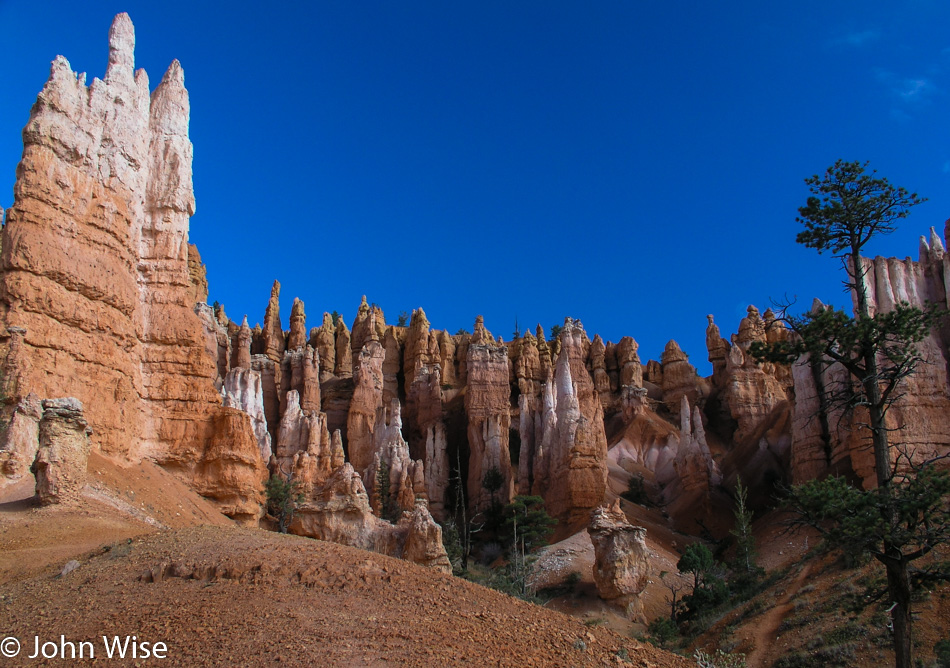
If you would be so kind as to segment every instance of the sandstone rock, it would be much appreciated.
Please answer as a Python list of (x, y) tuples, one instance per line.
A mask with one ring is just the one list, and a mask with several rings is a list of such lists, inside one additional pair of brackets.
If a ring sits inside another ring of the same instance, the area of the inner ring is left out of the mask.
[(350, 340), (353, 368), (355, 369), (358, 357), (364, 345), (371, 340), (382, 341), (385, 336), (385, 318), (382, 310), (375, 304), (370, 306), (367, 302), (364, 294), (352, 327), (352, 332)]
[(230, 364), (232, 356), (231, 341), (227, 323), (222, 323), (216, 316), (213, 308), (204, 303), (196, 303), (193, 308), (202, 326), (207, 356), (215, 362), (216, 370), (214, 384), (219, 391), (222, 386), (223, 380), (230, 369)]
[(263, 331), (259, 323), (257, 322), (252, 330), (251, 351), (251, 355), (264, 355), (266, 348), (263, 335)]
[(413, 310), (405, 342), (403, 370), (408, 379), (414, 378), (420, 368), (441, 363), (441, 358), (434, 360), (430, 358), (430, 324), (422, 308)]
[(215, 504), (222, 513), (244, 525), (256, 526), (264, 513), (264, 486), (268, 476), (267, 468), (254, 433), (250, 415), (240, 410), (225, 407), (215, 414), (211, 442), (204, 450), (194, 470), (192, 477), (195, 490)]
[(459, 385), (456, 369), (456, 346), (454, 338), (448, 334), (446, 330), (442, 330), (437, 333), (440, 358), (439, 362), (440, 366), (442, 383), (450, 387), (455, 387)]
[(424, 500), (420, 499), (416, 501), (413, 512), (400, 520), (399, 528), (406, 524), (406, 539), (402, 557), (411, 562), (438, 570), (447, 574), (452, 574), (452, 567), (442, 542), (442, 529), (434, 520), (428, 509)]
[(264, 411), (267, 425), (272, 437), (272, 443), (276, 443), (277, 431), (281, 415), (280, 409), (281, 399), (280, 389), (282, 372), (281, 365), (263, 355), (254, 354), (251, 358), (251, 368), (260, 374), (263, 395)]
[(541, 377), (545, 380), (553, 379), (554, 370), (553, 363), (553, 358), (551, 353), (551, 349), (544, 336), (544, 331), (539, 323), (536, 328), (536, 337), (538, 348), (541, 373)]
[(479, 315), (476, 318), (471, 339), (471, 344), (476, 345), (495, 345), (496, 341), (490, 332), (485, 328), (483, 316)]
[(337, 430), (331, 435), (327, 427), (326, 415), (322, 413), (312, 413), (301, 417), (304, 422), (304, 447), (296, 451), (287, 470), (292, 471), (292, 479), (300, 485), (300, 491), (306, 495), (311, 495), (313, 491), (321, 486), (338, 470), (345, 464), (341, 433)]
[(541, 367), (541, 359), (536, 339), (529, 331), (521, 338), (520, 353), (515, 362), (515, 375), (519, 391), (519, 426), (520, 450), (518, 464), (518, 494), (530, 495), (535, 479), (535, 462), (538, 457), (542, 439), (543, 401), (542, 395), (545, 381)]
[(349, 463), (345, 463), (322, 484), (314, 488), (298, 506), (289, 528), (291, 533), (365, 549), (374, 549), (374, 535), (385, 522), (373, 514), (361, 479)]
[(726, 366), (726, 358), (729, 352), (730, 346), (729, 342), (722, 337), (719, 327), (713, 322), (713, 315), (707, 315), (708, 323), (706, 334), (706, 342), (708, 354), (708, 360), (712, 363), (713, 371), (713, 380), (716, 385), (721, 385), (721, 378)]
[(310, 422), (300, 406), (299, 393), (295, 390), (290, 390), (286, 396), (286, 406), (282, 414), (274, 451), (275, 463), (274, 461), (275, 474), (288, 475), (293, 469), (293, 462), (298, 453), (305, 451), (310, 438)]
[[(677, 454), (672, 464), (678, 476), (681, 487), (665, 490), (665, 497), (671, 501), (679, 492), (698, 493), (702, 496), (707, 496), (713, 488), (721, 483), (721, 474), (711, 455), (702, 421), (702, 414), (698, 407), (693, 407), (692, 412), (687, 399), (684, 395), (681, 400), (680, 416), (681, 416), (680, 436)], [(658, 480), (663, 478), (658, 474)]]
[(34, 394), (29, 394), (12, 407), (12, 412), (7, 419), (5, 428), (0, 434), (0, 486), (19, 479), (28, 472), (36, 456), (39, 445), (39, 425), (42, 418), (42, 407), (40, 399)]
[(280, 376), (281, 412), (283, 412), (287, 394), (291, 389), (298, 392), (301, 407), (304, 411), (313, 412), (321, 411), (321, 391), (319, 377), (320, 361), (315, 350), (311, 346), (307, 346), (285, 351), (282, 359)]
[(42, 400), (43, 415), (39, 425), (39, 446), (30, 469), (36, 480), (36, 493), (42, 505), (61, 504), (72, 504), (79, 500), (86, 481), (90, 430), (84, 417), (82, 404), (75, 398)]
[(546, 470), (547, 489), (544, 496), (547, 509), (552, 516), (569, 525), (587, 518), (590, 512), (603, 502), (606, 489), (607, 471), (606, 466), (607, 446), (603, 420), (603, 409), (584, 362), (588, 353), (589, 341), (581, 323), (567, 318), (560, 334), (561, 352), (557, 359), (555, 376), (556, 402), (556, 439), (549, 434), (542, 437), (543, 456), (548, 461), (535, 471)]
[(626, 336), (621, 338), (617, 345), (616, 352), (617, 363), (620, 371), (620, 387), (626, 386), (643, 387), (643, 369), (638, 354), (638, 344), (632, 337)]
[[(390, 501), (392, 506), (401, 510), (413, 510), (417, 495), (423, 497), (427, 494), (423, 461), (411, 459), (408, 445), (402, 435), (402, 425), (400, 405), (398, 399), (392, 399), (388, 406), (379, 407), (373, 430), (373, 440), (372, 463), (364, 472), (363, 477), (371, 504), (375, 513), (383, 517), (388, 510), (386, 503)], [(388, 490), (383, 490), (378, 485), (383, 482), (382, 474), (387, 473)], [(389, 499), (384, 499), (384, 491), (388, 493)]]
[[(510, 411), (509, 361), (506, 347), (495, 345), (478, 317), (472, 342), (467, 349), (467, 386), (465, 398), (465, 407), (468, 418), (468, 440), (470, 451), (467, 486), (470, 508), (473, 513), (487, 509), (495, 501), (506, 505), (512, 497), (514, 490), (509, 449)], [(501, 480), (500, 488), (494, 492), (487, 490), (483, 484), (486, 474), (492, 470), (497, 470)]]
[(698, 388), (698, 377), (695, 369), (688, 361), (688, 357), (680, 348), (676, 341), (671, 340), (667, 343), (661, 359), (662, 367), (662, 378), (661, 385), (663, 393), (663, 400), (670, 412), (678, 419), (681, 400), (685, 395), (691, 405), (695, 405), (700, 400), (700, 392)]
[(625, 406), (623, 416), (625, 426), (619, 441), (612, 445), (608, 453), (608, 460), (616, 464), (628, 472), (635, 470), (631, 464), (654, 473), (654, 478), (660, 486), (666, 486), (676, 478), (676, 472), (672, 464), (678, 452), (680, 440), (680, 434), (671, 424), (657, 415), (653, 409), (651, 400), (647, 397), (645, 388), (636, 388), (627, 385), (623, 390), (623, 399)]
[(642, 415), (648, 406), (647, 392), (646, 388), (629, 385), (625, 385), (621, 389), (622, 417), (624, 424), (628, 424), (634, 420), (637, 416)]
[(758, 310), (753, 304), (747, 307), (747, 316), (743, 318), (740, 322), (738, 333), (736, 337), (736, 341), (744, 352), (748, 350), (752, 342), (758, 341), (763, 343), (767, 341), (765, 329), (765, 324), (760, 315)]
[(275, 280), (272, 287), (269, 301), (265, 313), (263, 333), (264, 349), (264, 354), (273, 361), (279, 363), (286, 348), (286, 342), (280, 320), (280, 310), (279, 303), (280, 285), (279, 281)]
[[(776, 374), (776, 366), (771, 364), (761, 365), (745, 352), (742, 343), (737, 343), (729, 348), (719, 377), (721, 401), (728, 407), (731, 416), (738, 426), (731, 438), (736, 442), (741, 443), (747, 440), (766, 416), (770, 414), (776, 405), (787, 400), (786, 387)], [(787, 368), (780, 365), (784, 376), (788, 376)]]
[(21, 327), (9, 326), (6, 330), (7, 337), (6, 350), (3, 363), (0, 369), (0, 396), (5, 397), (7, 403), (17, 397), (29, 394), (28, 388), (31, 384), (31, 378), (33, 373), (31, 356), (25, 344), (26, 329)]
[(411, 514), (405, 513), (396, 526), (374, 515), (361, 479), (347, 462), (338, 469), (319, 487), (314, 488), (299, 507), (289, 528), (292, 533), (375, 551), (399, 558), (405, 558), (450, 574), (451, 568), (441, 542), (441, 530), (431, 517), (422, 498), (415, 505)]
[(383, 400), (384, 404), (399, 396), (398, 377), (401, 369), (402, 351), (402, 346), (397, 336), (397, 329), (393, 326), (388, 326), (382, 338), (382, 342), (385, 353), (382, 367), (383, 375)]
[(245, 315), (237, 335), (235, 344), (233, 345), (231, 367), (233, 369), (240, 368), (251, 369), (251, 342), (252, 334), (248, 325), (247, 316)]
[(449, 470), (445, 426), (443, 418), (442, 385), (441, 370), (443, 362), (439, 333), (431, 332), (424, 312), (421, 308), (414, 311), (407, 334), (404, 356), (404, 373), (406, 380), (406, 431), (411, 458), (423, 460), (426, 473), (425, 486), (432, 513), (438, 520), (444, 518), (444, 498), (448, 483)]
[(351, 340), (350, 333), (341, 317), (336, 324), (336, 362), (334, 368), (334, 375), (341, 378), (348, 378), (352, 377), (352, 359), (350, 351), (351, 347)]
[(535, 435), (534, 436), (535, 449), (532, 466), (531, 494), (542, 496), (548, 502), (548, 489), (551, 475), (552, 455), (559, 448), (558, 417), (556, 410), (556, 404), (554, 384), (553, 380), (549, 379), (545, 382), (542, 392), (542, 402), (540, 411), (533, 418)]
[[(877, 484), (867, 430), (859, 426), (867, 423), (866, 412), (861, 406), (848, 415), (826, 401), (827, 396), (836, 389), (854, 382), (840, 365), (829, 365), (827, 360), (801, 359), (792, 366), (795, 401), (792, 423), (792, 479), (798, 482), (829, 473), (857, 476), (867, 487)], [(904, 380), (900, 397), (888, 411), (886, 425), (913, 456), (922, 459), (950, 452), (950, 437), (940, 425), (950, 406), (950, 391), (946, 372), (948, 353), (946, 333), (935, 329), (918, 347), (924, 361), (913, 375)], [(927, 301), (943, 302), (947, 297), (948, 260), (943, 244), (932, 230), (930, 241), (922, 238), (920, 259), (862, 258), (861, 271), (872, 313), (891, 311), (900, 301), (923, 307)], [(817, 300), (813, 308), (825, 308)]]
[(429, 499), (433, 515), (440, 520), (444, 517), (444, 498), (448, 485), (449, 469), (445, 423), (442, 414), (442, 392), (439, 365), (420, 367), (409, 388), (407, 399), (407, 415), (411, 416), (408, 424), (409, 450), (412, 457), (423, 461), (426, 472), (426, 493)]
[(383, 377), (382, 366), (386, 352), (377, 340), (369, 340), (360, 352), (354, 374), (355, 385), (347, 419), (347, 450), (349, 460), (358, 471), (365, 471), (373, 462), (374, 443), (373, 436), (378, 408), (383, 407)]
[(304, 306), (304, 302), (298, 298), (294, 298), (290, 319), (290, 332), (287, 341), (287, 350), (291, 351), (303, 348), (307, 343), (306, 318)]
[(593, 571), (594, 580), (601, 598), (620, 606), (629, 619), (641, 623), (645, 622), (640, 595), (646, 587), (650, 573), (648, 558), (649, 553), (645, 541), (646, 529), (630, 524), (620, 506), (619, 498), (609, 506), (601, 506), (592, 512), (587, 530), (594, 546), (595, 560)]
[[(188, 137), (189, 103), (180, 65), (174, 60), (151, 96), (145, 71), (133, 72), (134, 31), (127, 15), (120, 14), (110, 30), (109, 64), (104, 80), (76, 77), (65, 58), (57, 57), (24, 131), (24, 154), (17, 171), (14, 205), (6, 216), (0, 262), (0, 332), (14, 326), (26, 332), (0, 342), (2, 359), (18, 347), (13, 376), (18, 382), (17, 395), (73, 396), (83, 402), (95, 445), (106, 455), (134, 460), (149, 456), (188, 478), (213, 440), (216, 417), (224, 411), (217, 386), (222, 362), (209, 352), (208, 331), (194, 312), (195, 296), (188, 259), (188, 224), (195, 207), (191, 175), (192, 147)], [(249, 419), (247, 438), (254, 438)]]
[(324, 312), (321, 327), (311, 329), (310, 344), (317, 350), (321, 366), (320, 377), (320, 383), (324, 382), (334, 375), (336, 360), (335, 328), (333, 324), (331, 314)]
[[(620, 370), (617, 353), (617, 345), (608, 341), (606, 345), (605, 354), (605, 361), (607, 373), (610, 385), (610, 391), (615, 394), (619, 392), (621, 387), (620, 374)], [(638, 361), (637, 366), (642, 377), (642, 366)]]
[(590, 347), (589, 358), (589, 367), (593, 380), (594, 386), (605, 409), (611, 404), (610, 382), (606, 367), (606, 347), (599, 335), (595, 335)]
[(200, 253), (195, 245), (189, 243), (187, 247), (187, 256), (190, 288), (189, 299), (192, 303), (207, 303), (208, 295), (207, 267), (202, 263)]
[(455, 354), (457, 362), (457, 382), (463, 386), (467, 385), (467, 368), (468, 348), (471, 343), (471, 335), (466, 332), (460, 335), (459, 334), (455, 349)]
[(269, 462), (272, 452), (272, 440), (267, 428), (267, 423), (264, 408), (264, 394), (260, 373), (249, 368), (239, 367), (231, 370), (225, 378), (222, 393), (223, 402), (226, 407), (236, 408), (248, 414), (251, 419), (253, 429), (258, 445), (262, 462)]

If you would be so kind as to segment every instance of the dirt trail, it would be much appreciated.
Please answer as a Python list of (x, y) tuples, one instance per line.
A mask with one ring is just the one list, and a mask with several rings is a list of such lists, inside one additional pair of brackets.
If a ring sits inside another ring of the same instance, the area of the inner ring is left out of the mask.
[(751, 627), (751, 632), (754, 643), (754, 649), (747, 655), (746, 660), (748, 668), (765, 668), (770, 651), (774, 649), (773, 643), (781, 623), (792, 607), (792, 600), (801, 588), (804, 582), (810, 573), (812, 564), (809, 562), (789, 586), (785, 593), (774, 606), (763, 615), (758, 623)]

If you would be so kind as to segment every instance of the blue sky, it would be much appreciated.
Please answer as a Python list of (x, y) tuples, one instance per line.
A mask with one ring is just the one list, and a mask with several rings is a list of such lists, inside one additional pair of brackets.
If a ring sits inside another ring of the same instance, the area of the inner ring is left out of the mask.
[(477, 314), (508, 341), (515, 325), (549, 327), (569, 315), (582, 319), (588, 332), (614, 341), (631, 334), (641, 343), (641, 358), (658, 358), (666, 341), (674, 337), (706, 373), (705, 314), (712, 313), (725, 334), (735, 331), (746, 306), (789, 295), (844, 304), (835, 262), (794, 244), (796, 211), (808, 194), (802, 180), (839, 159), (869, 160), (881, 175), (928, 198), (875, 253), (917, 257), (918, 237), (950, 217), (950, 2), (641, 3), (635, 2), (345, 2), (279, 3), (280, 10), (262, 10), (260, 3), (49, 2), (0, 0), (0, 206), (10, 206), (23, 125), (57, 53), (91, 78), (105, 74), (108, 27), (115, 12), (128, 11), (136, 27), (136, 66), (145, 68), (154, 87), (173, 58), (181, 60), (191, 98), (197, 209), (190, 232), (208, 266), (212, 300), (223, 302), (230, 317), (261, 322), (272, 280), (281, 280), (284, 327), (294, 295), (305, 299), (309, 326), (318, 325), (322, 311), (339, 310), (351, 323), (362, 293), (385, 309), (388, 320), (422, 305), (436, 328), (470, 329)]

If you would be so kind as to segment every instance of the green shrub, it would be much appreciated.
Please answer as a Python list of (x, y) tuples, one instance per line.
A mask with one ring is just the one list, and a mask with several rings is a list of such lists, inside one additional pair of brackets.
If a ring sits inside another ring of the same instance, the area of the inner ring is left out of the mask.
[(939, 668), (950, 668), (950, 638), (945, 638), (935, 644), (934, 648), (937, 664)]
[(453, 570), (453, 574), (460, 575), (462, 568), (462, 550), (459, 530), (457, 525), (453, 519), (447, 519), (442, 526), (442, 541)]
[(793, 652), (781, 657), (773, 664), (773, 668), (821, 668), (820, 664), (811, 656), (802, 652)]
[(664, 616), (656, 618), (649, 624), (648, 629), (650, 635), (650, 639), (660, 646), (666, 647), (679, 637), (679, 630), (675, 622)]
[(650, 500), (646, 492), (643, 475), (641, 474), (631, 476), (628, 480), (628, 486), (626, 491), (621, 494), (622, 498), (634, 503), (646, 506), (650, 504)]
[(265, 486), (268, 512), (278, 521), (278, 530), (282, 533), (286, 533), (295, 513), (297, 505), (303, 501), (304, 496), (299, 490), (299, 484), (290, 477), (285, 478), (278, 475), (272, 475), (268, 480)]

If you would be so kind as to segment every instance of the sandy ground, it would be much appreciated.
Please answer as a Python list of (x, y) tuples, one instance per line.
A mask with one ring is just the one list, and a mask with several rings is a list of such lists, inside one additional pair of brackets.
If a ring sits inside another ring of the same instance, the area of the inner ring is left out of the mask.
[[(21, 641), (21, 655), (4, 661), (3, 666), (62, 664), (61, 658), (28, 660), (36, 641), (89, 642), (98, 663), (107, 656), (102, 636), (135, 636), (138, 643), (166, 643), (165, 665), (198, 666), (236, 665), (345, 666), (688, 666), (693, 663), (601, 626), (593, 627), (567, 615), (402, 561), (342, 546), (258, 530), (238, 528), (160, 468), (148, 463), (127, 468), (96, 456), (88, 467), (93, 478), (80, 504), (71, 508), (39, 508), (32, 503), (30, 481), (0, 490), (0, 632)], [(79, 567), (62, 575), (63, 567), (73, 559)]]

